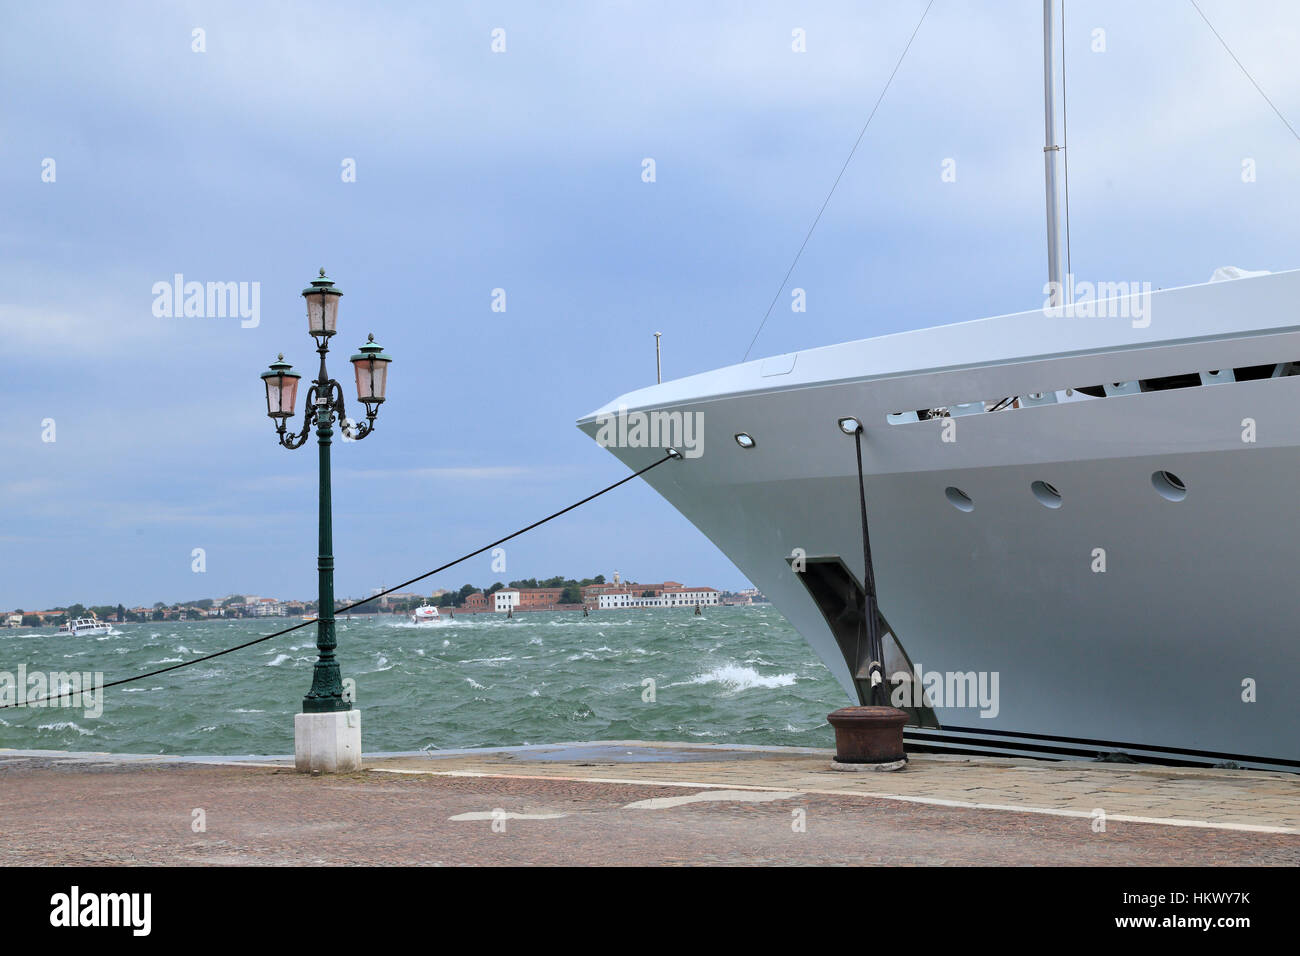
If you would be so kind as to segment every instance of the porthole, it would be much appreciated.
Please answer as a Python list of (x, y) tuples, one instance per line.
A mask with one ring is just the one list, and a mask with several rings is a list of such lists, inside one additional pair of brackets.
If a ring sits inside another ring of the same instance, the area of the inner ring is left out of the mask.
[(956, 508), (964, 512), (970, 512), (974, 510), (973, 500), (964, 492), (954, 486), (950, 486), (945, 489), (945, 495), (950, 503)]
[(1053, 509), (1060, 508), (1062, 503), (1062, 495), (1052, 484), (1039, 480), (1031, 483), (1031, 490), (1036, 499), (1045, 507)]
[(1187, 490), (1182, 480), (1171, 472), (1162, 470), (1154, 473), (1151, 477), (1152, 485), (1161, 496), (1171, 501), (1182, 501), (1186, 496)]
[(752, 449), (756, 443), (754, 439), (748, 433), (737, 433), (734, 437), (736, 442), (742, 449)]

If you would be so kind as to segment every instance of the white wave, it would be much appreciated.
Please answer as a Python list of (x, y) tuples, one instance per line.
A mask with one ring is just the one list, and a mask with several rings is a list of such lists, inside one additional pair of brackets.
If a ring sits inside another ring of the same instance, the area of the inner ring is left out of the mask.
[(38, 730), (45, 730), (60, 731), (70, 729), (76, 730), (81, 735), (94, 735), (93, 731), (84, 729), (74, 722), (70, 721), (65, 721), (48, 724), (38, 725)]
[(718, 684), (724, 686), (731, 692), (736, 693), (753, 688), (762, 688), (769, 689), (794, 685), (797, 679), (794, 672), (768, 676), (761, 675), (752, 667), (728, 664), (716, 668), (706, 673), (695, 676), (685, 683), (690, 684)]
[(177, 657), (178, 658), (166, 658), (156, 661), (148, 661), (145, 663), (149, 665), (158, 664), (181, 663), (185, 659)]
[(289, 655), (281, 653), (277, 655), (274, 659), (269, 662), (266, 666), (278, 666), (291, 659)]
[(483, 685), (480, 684), (471, 678), (466, 677), (465, 680), (472, 688), (477, 689), (485, 689)]
[(511, 661), (515, 659), (513, 656), (504, 656), (502, 657), (462, 660), (457, 663), (465, 664), (468, 663), (501, 663)]

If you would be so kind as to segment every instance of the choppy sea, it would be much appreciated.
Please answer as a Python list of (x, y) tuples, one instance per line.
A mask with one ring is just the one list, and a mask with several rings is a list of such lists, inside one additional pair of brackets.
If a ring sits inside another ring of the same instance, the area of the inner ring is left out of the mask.
[[(634, 739), (830, 747), (834, 738), (824, 716), (849, 701), (813, 652), (774, 608), (713, 608), (697, 618), (688, 610), (599, 611), (586, 618), (575, 612), (531, 612), (509, 619), (496, 615), (461, 616), (434, 626), (414, 626), (397, 617), (340, 619), (337, 626), (342, 673), (355, 680), (365, 751), (409, 751), (609, 739)], [(0, 747), (169, 754), (290, 754), (293, 749), (293, 721), (311, 681), (316, 626), (311, 626), (214, 660), (106, 690), (98, 717), (78, 707), (0, 709)], [(101, 672), (105, 682), (143, 673), (241, 643), (296, 622), (279, 619), (115, 625), (118, 634), (70, 637), (39, 630), (0, 630), (0, 683), (6, 673)]]

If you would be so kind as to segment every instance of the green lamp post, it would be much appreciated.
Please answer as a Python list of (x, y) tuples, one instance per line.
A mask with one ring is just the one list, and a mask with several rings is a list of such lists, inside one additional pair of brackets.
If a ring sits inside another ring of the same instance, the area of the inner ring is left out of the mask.
[(281, 355), (261, 377), (265, 383), (268, 415), (275, 423), (279, 444), (293, 450), (305, 444), (314, 423), (319, 449), (319, 510), (317, 660), (314, 666), (312, 685), (303, 702), (303, 714), (327, 714), (350, 711), (353, 703), (344, 697), (341, 675), (335, 655), (336, 641), (334, 614), (330, 448), (335, 421), (348, 439), (361, 440), (372, 432), (380, 404), (384, 403), (389, 357), (371, 336), (351, 360), (355, 370), (358, 400), (366, 407), (366, 421), (355, 425), (347, 417), (341, 384), (328, 376), (326, 361), (330, 338), (336, 333), (338, 304), (342, 293), (326, 275), (324, 269), (301, 294), (307, 302), (308, 331), (316, 343), (320, 361), (318, 377), (310, 383), (306, 397), (303, 428), (296, 435), (287, 430), (287, 422), (294, 414), (299, 377)]

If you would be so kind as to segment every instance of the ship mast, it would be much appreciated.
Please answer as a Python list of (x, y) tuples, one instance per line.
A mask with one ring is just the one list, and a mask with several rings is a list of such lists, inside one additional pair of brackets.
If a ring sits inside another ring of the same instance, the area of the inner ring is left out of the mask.
[(1053, 8), (1056, 0), (1043, 0), (1043, 45), (1045, 113), (1045, 143), (1044, 150), (1048, 260), (1048, 282), (1053, 284), (1050, 302), (1053, 307), (1065, 305), (1065, 278), (1062, 272), (1060, 241), (1059, 195), (1057, 183), (1057, 166), (1061, 146), (1056, 143), (1055, 103), (1056, 99), (1053, 51), (1055, 44), (1055, 21)]

